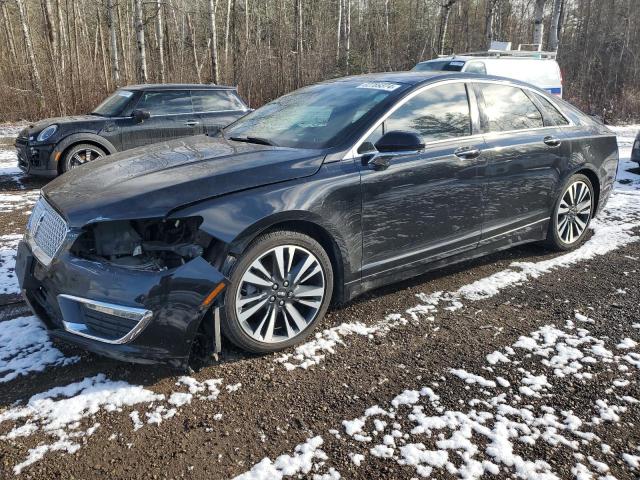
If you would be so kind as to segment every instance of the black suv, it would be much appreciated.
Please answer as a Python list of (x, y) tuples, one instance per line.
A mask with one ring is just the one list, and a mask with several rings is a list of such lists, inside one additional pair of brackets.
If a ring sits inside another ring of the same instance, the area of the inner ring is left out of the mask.
[(29, 126), (20, 133), (16, 141), (19, 167), (27, 174), (47, 176), (56, 176), (82, 164), (108, 154), (166, 140), (201, 134), (213, 134), (249, 111), (247, 106), (239, 96), (235, 87), (193, 84), (154, 84), (128, 86), (119, 89), (99, 105), (94, 111), (87, 115), (53, 118), (42, 120)]

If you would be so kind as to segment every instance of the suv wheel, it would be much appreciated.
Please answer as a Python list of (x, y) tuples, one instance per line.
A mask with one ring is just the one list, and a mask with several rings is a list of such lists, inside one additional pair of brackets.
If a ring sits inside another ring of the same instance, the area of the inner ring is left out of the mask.
[(106, 152), (97, 146), (90, 144), (78, 144), (69, 149), (63, 157), (62, 166), (62, 171), (63, 173), (86, 163), (97, 159), (106, 155)]
[(547, 244), (555, 250), (569, 250), (577, 247), (584, 241), (589, 224), (595, 208), (593, 187), (588, 177), (581, 174), (575, 174), (567, 181), (556, 203), (547, 236)]
[(309, 236), (294, 231), (276, 231), (261, 236), (252, 243), (236, 264), (231, 276), (222, 317), (224, 332), (233, 343), (246, 350), (257, 353), (265, 353), (280, 350), (300, 342), (310, 334), (319, 320), (324, 316), (331, 299), (333, 287), (333, 273), (330, 259), (321, 245)]

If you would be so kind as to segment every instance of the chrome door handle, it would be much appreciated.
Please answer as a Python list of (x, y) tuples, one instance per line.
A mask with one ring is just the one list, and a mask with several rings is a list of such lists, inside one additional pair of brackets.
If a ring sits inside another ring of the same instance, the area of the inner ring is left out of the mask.
[(196, 121), (188, 121), (184, 123), (184, 125), (189, 126), (194, 126), (199, 125), (200, 122)]
[(460, 147), (454, 151), (454, 155), (462, 159), (470, 159), (477, 158), (481, 153), (481, 149), (474, 147)]
[(551, 147), (557, 147), (561, 145), (561, 141), (552, 136), (546, 136), (548, 137), (544, 137), (543, 142), (547, 145)]

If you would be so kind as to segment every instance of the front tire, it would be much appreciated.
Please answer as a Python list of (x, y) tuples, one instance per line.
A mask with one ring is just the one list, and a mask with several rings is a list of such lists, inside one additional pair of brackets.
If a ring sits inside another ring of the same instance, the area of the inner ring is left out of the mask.
[(62, 173), (64, 173), (72, 169), (97, 159), (106, 155), (106, 152), (102, 149), (92, 144), (82, 143), (84, 144), (73, 145), (65, 154), (63, 158), (61, 167)]
[(230, 277), (230, 285), (227, 290), (222, 317), (222, 324), (225, 335), (238, 347), (254, 353), (269, 353), (289, 347), (302, 341), (308, 336), (323, 317), (330, 303), (333, 289), (333, 269), (327, 253), (317, 241), (302, 233), (293, 231), (275, 231), (263, 235), (254, 240), (235, 265)]
[(592, 184), (587, 176), (580, 174), (572, 175), (564, 186), (559, 197), (556, 202), (549, 226), (547, 237), (547, 245), (554, 250), (565, 251), (576, 248), (584, 242), (590, 221), (595, 210), (595, 197)]

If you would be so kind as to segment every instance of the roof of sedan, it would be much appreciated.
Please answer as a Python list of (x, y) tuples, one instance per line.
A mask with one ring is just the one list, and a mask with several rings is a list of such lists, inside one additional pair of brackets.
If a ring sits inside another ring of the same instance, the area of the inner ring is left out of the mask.
[(121, 88), (129, 90), (174, 90), (178, 89), (203, 90), (219, 89), (224, 90), (236, 90), (238, 87), (212, 84), (190, 84), (169, 83), (165, 84), (145, 84), (129, 85)]
[(350, 81), (379, 82), (391, 82), (412, 85), (427, 83), (430, 81), (449, 79), (463, 79), (461, 78), (476, 79), (480, 78), (492, 80), (509, 81), (518, 84), (522, 83), (509, 78), (486, 75), (481, 75), (473, 73), (468, 73), (441, 71), (402, 71), (400, 72), (392, 72), (374, 73), (345, 77), (328, 80), (328, 82)]

